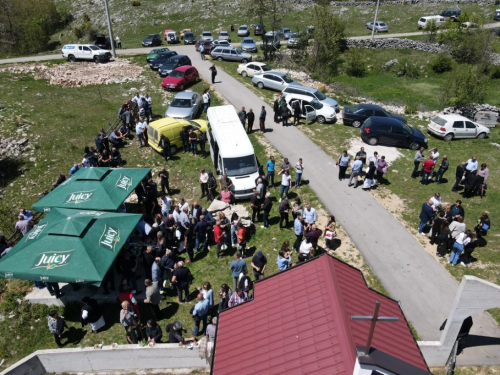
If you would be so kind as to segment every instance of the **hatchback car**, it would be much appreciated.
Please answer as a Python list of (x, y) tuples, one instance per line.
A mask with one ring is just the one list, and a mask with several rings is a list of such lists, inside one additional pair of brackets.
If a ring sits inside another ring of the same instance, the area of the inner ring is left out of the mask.
[[(388, 27), (386, 23), (381, 21), (376, 21), (375, 24), (375, 32), (388, 32)], [(366, 28), (370, 30), (374, 29), (373, 28), (373, 22), (370, 22), (366, 24)]]
[(211, 42), (214, 40), (212, 33), (208, 31), (203, 31), (201, 34), (201, 39), (203, 40), (207, 40)]
[(219, 41), (224, 40), (228, 41), (229, 43), (231, 42), (231, 38), (228, 32), (226, 31), (220, 31), (218, 38)]
[(169, 51), (169, 48), (165, 47), (161, 47), (163, 48), (156, 48), (150, 51), (146, 58), (148, 63), (154, 60), (158, 57), (160, 53), (167, 52)]
[(249, 27), (246, 25), (242, 25), (238, 28), (237, 35), (240, 37), (246, 37), (250, 35)]
[(172, 57), (177, 55), (177, 52), (173, 51), (166, 51), (168, 52), (163, 52), (159, 54), (158, 54), (157, 58), (151, 61), (150, 64), (150, 68), (154, 70), (158, 70), (162, 65), (166, 63), (168, 59)]
[(252, 55), (233, 48), (223, 47), (217, 47), (211, 51), (210, 55), (215, 59), (219, 61), (225, 60), (232, 61), (236, 61), (246, 63), (252, 60)]
[(252, 79), (252, 83), (260, 89), (267, 88), (279, 91), (282, 91), (286, 87), (292, 85), (302, 86), (301, 84), (293, 80), (287, 75), (284, 73), (273, 71), (269, 71), (264, 73), (259, 74), (255, 74)]
[(371, 145), (378, 145), (376, 144), (388, 145), (400, 147), (405, 147), (416, 150), (422, 147), (426, 147), (428, 140), (420, 130), (411, 127), (394, 118), (388, 117), (383, 117), (373, 116), (364, 121), (360, 130), (362, 140)]
[(185, 32), (183, 39), (184, 45), (190, 44), (194, 44), (196, 43), (196, 39), (195, 35), (191, 32)]
[(387, 117), (394, 118), (406, 124), (407, 120), (403, 117), (399, 115), (385, 111), (382, 107), (377, 105), (371, 104), (359, 104), (351, 107), (345, 106), (343, 112), (343, 125), (351, 125), (354, 127), (359, 128), (363, 123), (367, 119), (372, 116)]
[(260, 62), (249, 62), (251, 63), (241, 64), (237, 67), (237, 72), (244, 77), (252, 77), (256, 74), (267, 72), (272, 70), (267, 64)]
[(185, 55), (175, 55), (177, 56), (173, 56), (166, 61), (158, 70), (159, 76), (163, 77), (167, 76), (173, 70), (178, 67), (186, 65), (192, 65), (191, 61), (189, 57)]
[(197, 120), (184, 120), (167, 117), (165, 118), (151, 122), (148, 126), (147, 130), (149, 146), (158, 152), (162, 153), (163, 151), (160, 145), (160, 138), (162, 134), (169, 138), (171, 145), (171, 155), (175, 154), (182, 146), (182, 140), (180, 136), (180, 132), (184, 126), (189, 132), (192, 128), (198, 135), (201, 133), (206, 133), (207, 127), (207, 121), (199, 119)]
[(178, 119), (191, 120), (200, 112), (201, 108), (201, 94), (194, 92), (179, 92), (174, 98), (167, 109), (165, 113), (165, 117), (178, 118)]
[(264, 25), (260, 23), (258, 23), (254, 25), (254, 36), (257, 36), (262, 35), (264, 29)]
[(487, 127), (474, 122), (463, 116), (452, 114), (440, 114), (432, 119), (429, 123), (427, 127), (428, 132), (438, 137), (443, 138), (444, 141), (450, 141), (456, 138), (478, 138), (480, 139), (488, 137), (491, 131)]
[(298, 47), (302, 40), (303, 40), (307, 41), (307, 37), (306, 37), (300, 33), (296, 32), (291, 34), (287, 41), (287, 47), (290, 48), (294, 48)]
[(230, 43), (226, 40), (214, 40), (212, 43), (213, 48), (217, 47), (218, 46), (229, 48), (233, 48)]
[(180, 31), (179, 35), (181, 39), (181, 40), (185, 38), (186, 33), (192, 33), (192, 30), (188, 28), (187, 29), (183, 29)]
[(143, 39), (142, 44), (143, 47), (152, 46), (158, 46), (162, 44), (162, 40), (159, 34), (149, 34)]
[(295, 104), (297, 101), (300, 109), (300, 117), (308, 119), (308, 113), (314, 110), (315, 114), (315, 119), (319, 124), (336, 122), (336, 112), (334, 108), (323, 104), (316, 99), (308, 96), (297, 94), (289, 94), (285, 96), (285, 100), (290, 111), (294, 113)]
[(245, 52), (252, 53), (257, 52), (257, 46), (253, 38), (251, 37), (246, 37), (242, 39), (241, 44), (241, 48), (243, 52)]
[(163, 89), (168, 90), (178, 90), (183, 91), (188, 85), (199, 83), (199, 74), (196, 68), (192, 66), (188, 65), (184, 65), (177, 68), (171, 71), (168, 76), (164, 78), (161, 85)]

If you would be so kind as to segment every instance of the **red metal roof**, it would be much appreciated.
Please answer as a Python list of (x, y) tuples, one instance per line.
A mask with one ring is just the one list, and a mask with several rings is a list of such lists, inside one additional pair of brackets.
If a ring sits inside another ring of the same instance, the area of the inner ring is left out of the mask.
[(304, 264), (255, 283), (253, 300), (223, 312), (219, 316), (213, 371), (213, 375), (288, 374), (352, 374), (356, 358), (355, 346), (365, 346), (370, 325), (370, 321), (351, 321), (351, 315), (372, 315), (376, 300), (381, 302), (379, 316), (398, 316), (398, 322), (377, 322), (371, 346), (428, 372), (427, 366), (398, 303), (368, 288), (360, 271), (328, 255), (323, 255)]

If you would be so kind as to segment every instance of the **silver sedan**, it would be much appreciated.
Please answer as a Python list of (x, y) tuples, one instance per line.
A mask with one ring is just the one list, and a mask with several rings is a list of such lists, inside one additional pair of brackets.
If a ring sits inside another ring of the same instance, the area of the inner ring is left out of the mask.
[(252, 83), (260, 89), (267, 88), (279, 91), (281, 91), (286, 87), (291, 85), (302, 86), (301, 84), (297, 82), (292, 80), (289, 76), (283, 73), (274, 71), (269, 71), (259, 74), (255, 74), (252, 79)]
[(178, 119), (190, 120), (194, 119), (199, 112), (201, 108), (201, 97), (199, 93), (193, 92), (179, 92), (173, 99), (165, 113), (165, 117), (177, 118)]

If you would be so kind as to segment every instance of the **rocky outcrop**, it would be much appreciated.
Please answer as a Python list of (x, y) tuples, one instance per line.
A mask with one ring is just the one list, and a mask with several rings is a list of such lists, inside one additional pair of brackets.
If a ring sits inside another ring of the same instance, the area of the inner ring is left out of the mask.
[(373, 41), (369, 40), (358, 40), (348, 39), (347, 42), (348, 47), (357, 47), (359, 46), (372, 49), (384, 48), (387, 49), (410, 49), (437, 53), (446, 51), (446, 46), (440, 45), (436, 43), (428, 43), (417, 41), (412, 40), (404, 38), (389, 38), (387, 39), (374, 39)]

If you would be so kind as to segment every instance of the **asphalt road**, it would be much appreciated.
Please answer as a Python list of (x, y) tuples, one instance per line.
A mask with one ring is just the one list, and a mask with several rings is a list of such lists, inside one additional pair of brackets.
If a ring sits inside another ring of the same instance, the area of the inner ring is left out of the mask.
[[(399, 300), (407, 318), (413, 325), (422, 341), (438, 341), (440, 337), (439, 326), (447, 317), (458, 287), (458, 282), (431, 256), (399, 221), (382, 207), (371, 194), (360, 189), (347, 188), (347, 181), (340, 182), (337, 177), (338, 170), (333, 159), (324, 152), (299, 130), (293, 127), (284, 127), (273, 123), (272, 108), (254, 93), (219, 68), (214, 87), (232, 104), (237, 108), (243, 107), (252, 108), (257, 115), (262, 105), (266, 108), (267, 116), (265, 136), (280, 153), (294, 162), (300, 157), (304, 159), (305, 170), (303, 178), (308, 181), (325, 206), (345, 229), (376, 275), (393, 298)], [(500, 364), (500, 347), (496, 345), (468, 348), (457, 358), (460, 365), (487, 365)], [(483, 313), (474, 316), (474, 325), (470, 334), (500, 338), (500, 331), (490, 315)], [(171, 47), (179, 53), (188, 54), (202, 76), (210, 83), (209, 61), (202, 62), (199, 54), (194, 52), (194, 46), (182, 46)], [(60, 58), (60, 55), (10, 59), (8, 63)], [(149, 52), (150, 48), (119, 50), (118, 54), (132, 54)], [(388, 178), (398, 178), (391, 174)], [(344, 126), (338, 124), (326, 126)], [(4, 59), (0, 63), (7, 63)]]

